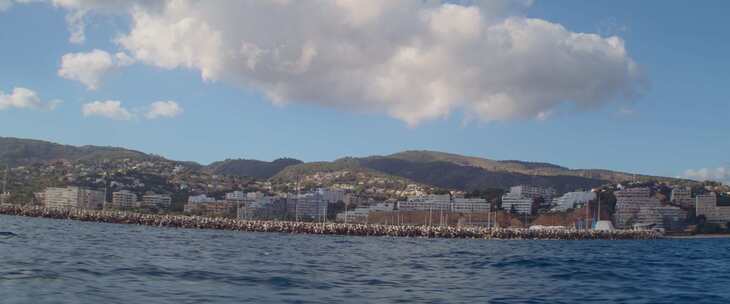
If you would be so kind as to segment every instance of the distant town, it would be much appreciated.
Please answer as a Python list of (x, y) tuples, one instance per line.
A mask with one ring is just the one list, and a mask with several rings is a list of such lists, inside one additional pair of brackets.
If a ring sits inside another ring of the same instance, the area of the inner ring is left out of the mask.
[[(344, 189), (321, 188), (306, 192), (284, 193), (231, 191), (218, 198), (204, 194), (190, 195), (184, 205), (182, 214), (208, 217), (233, 218), (248, 220), (286, 220), (290, 221), (360, 223), (406, 225), (451, 226), (514, 227), (522, 228), (540, 226), (582, 229), (658, 229), (669, 232), (708, 233), (726, 231), (730, 224), (730, 193), (717, 193), (709, 189), (694, 190), (690, 188), (661, 185), (618, 184), (599, 188), (558, 194), (554, 189), (528, 185), (517, 185), (498, 198), (491, 201), (477, 197), (466, 197), (464, 192), (455, 191), (439, 194), (427, 193), (417, 189), (410, 189), (412, 195), (402, 200), (362, 201)], [(49, 208), (69, 209), (117, 210), (162, 214), (173, 212), (171, 195), (148, 192), (139, 194), (125, 189), (108, 193), (102, 190), (76, 186), (63, 187), (49, 187), (35, 194), (35, 200), (31, 203)], [(11, 194), (6, 192), (0, 196), (0, 203), (4, 204)]]
[(329, 163), (309, 163), (288, 159), (265, 162), (249, 160), (228, 160), (205, 166), (190, 162), (182, 162), (120, 148), (96, 147), (75, 147), (24, 139), (0, 138), (0, 162), (7, 164), (1, 170), (0, 203), (61, 209), (129, 211), (146, 214), (190, 215), (213, 218), (368, 224), (519, 228), (558, 227), (573, 229), (651, 229), (680, 234), (730, 233), (730, 187), (722, 183), (637, 175), (603, 170), (573, 170), (549, 164), (490, 160), (429, 151), (410, 151), (385, 157), (346, 158)]

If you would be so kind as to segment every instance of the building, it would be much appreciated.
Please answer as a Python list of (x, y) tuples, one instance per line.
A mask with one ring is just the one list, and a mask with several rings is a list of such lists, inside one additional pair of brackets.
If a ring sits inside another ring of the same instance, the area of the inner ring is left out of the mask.
[(252, 192), (244, 195), (244, 199), (240, 200), (241, 196), (227, 196), (226, 201), (236, 206), (236, 210), (237, 218), (242, 219), (283, 219), (286, 215), (286, 210), (287, 202), (286, 198), (270, 196), (260, 192)]
[(426, 195), (411, 197), (409, 197), (407, 201), (398, 202), (398, 210), (406, 212), (411, 211), (435, 211), (467, 213), (484, 212), (489, 212), (491, 209), (491, 205), (485, 199), (477, 198), (473, 198), (453, 197), (449, 194), (439, 195), (430, 194), (432, 195)]
[(718, 206), (718, 198), (715, 192), (711, 192), (711, 193), (699, 195), (696, 198), (696, 216), (704, 216), (708, 223), (722, 224), (726, 224), (730, 222), (730, 206)]
[(432, 194), (420, 196), (410, 197), (405, 201), (398, 203), (398, 210), (403, 211), (441, 211), (448, 212), (451, 208), (451, 195), (447, 194), (439, 195)]
[(8, 192), (3, 192), (5, 193), (0, 193), (0, 204), (4, 204), (8, 201), (10, 197), (10, 193)]
[(52, 187), (45, 190), (45, 206), (49, 208), (69, 208), (92, 209), (102, 209), (105, 201), (105, 196), (103, 191), (99, 191), (78, 187), (72, 187), (60, 188)]
[(643, 187), (641, 188), (629, 188), (615, 192), (617, 201), (616, 206), (615, 223), (618, 228), (626, 229), (635, 227), (656, 228), (668, 228), (677, 227), (684, 223), (687, 215), (686, 212), (677, 207), (671, 206), (662, 206), (660, 201), (656, 197), (652, 196), (651, 189)]
[(331, 189), (321, 188), (317, 190), (315, 194), (319, 196), (321, 200), (330, 203), (344, 202), (345, 200), (345, 196), (346, 194), (344, 190), (336, 189)]
[(216, 201), (215, 198), (209, 197), (208, 196), (203, 194), (204, 195), (190, 196), (188, 199), (188, 203), (205, 203), (214, 202)]
[(323, 200), (320, 196), (315, 193), (310, 193), (287, 199), (287, 212), (288, 216), (297, 220), (312, 220), (321, 221), (326, 219), (327, 214), (328, 202)]
[(227, 193), (225, 197), (225, 200), (230, 201), (242, 201), (246, 199), (248, 194), (241, 191), (235, 191), (233, 192)]
[(197, 195), (188, 197), (188, 201), (183, 208), (184, 213), (210, 217), (229, 217), (235, 215), (235, 206), (225, 201), (217, 201), (214, 197), (209, 197), (205, 194)]
[(41, 191), (39, 192), (35, 192), (34, 195), (35, 203), (42, 206), (46, 206), (46, 201), (45, 196), (46, 192), (45, 191)]
[(686, 187), (676, 187), (672, 189), (670, 198), (671, 202), (682, 207), (687, 208), (693, 208), (695, 205), (695, 201), (692, 197), (692, 193), (690, 188)]
[(657, 199), (651, 196), (651, 190), (648, 188), (626, 188), (626, 189), (614, 192), (616, 198), (615, 225), (619, 228), (631, 228), (636, 221), (636, 217), (642, 206), (650, 206), (659, 205), (660, 203)]
[(230, 217), (235, 215), (236, 210), (236, 206), (226, 201), (218, 201), (214, 198), (203, 195), (196, 196), (190, 196), (187, 203), (184, 206), (184, 213), (210, 217)]
[(454, 198), (452, 203), (451, 210), (452, 212), (465, 213), (485, 213), (491, 211), (491, 204), (486, 201), (486, 199), (476, 198)]
[(372, 205), (361, 207), (356, 208), (352, 210), (347, 210), (336, 215), (336, 220), (340, 222), (355, 223), (367, 223), (369, 214), (372, 212), (391, 212), (394, 210), (395, 204), (390, 202), (380, 202)]
[(553, 200), (553, 210), (556, 211), (564, 212), (570, 209), (574, 208), (578, 205), (584, 205), (589, 202), (595, 200), (597, 197), (595, 192), (589, 191), (578, 191), (574, 192), (569, 192), (560, 197)]
[(112, 202), (111, 207), (117, 209), (131, 209), (139, 207), (138, 199), (136, 194), (130, 191), (126, 190), (115, 192), (112, 193)]
[(171, 196), (167, 195), (151, 193), (143, 195), (142, 202), (142, 207), (155, 209), (160, 210), (169, 210), (172, 205), (172, 201)]
[(556, 192), (553, 188), (546, 188), (537, 186), (523, 185), (515, 186), (510, 188), (510, 193), (514, 194), (515, 196), (519, 196), (527, 198), (542, 198), (548, 201), (552, 201), (552, 198), (555, 196)]
[(538, 199), (542, 199), (547, 204), (551, 204), (556, 193), (554, 189), (526, 185), (512, 186), (509, 192), (502, 196), (502, 209), (512, 211), (522, 214), (533, 214), (535, 210), (535, 203)]
[(507, 211), (516, 213), (521, 214), (533, 214), (535, 207), (535, 198), (525, 198), (517, 196), (505, 194), (502, 198), (502, 208)]

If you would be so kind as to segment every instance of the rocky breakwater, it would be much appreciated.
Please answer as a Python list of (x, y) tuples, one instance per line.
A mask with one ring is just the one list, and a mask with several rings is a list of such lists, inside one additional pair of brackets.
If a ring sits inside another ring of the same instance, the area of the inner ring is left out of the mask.
[(32, 206), (2, 205), (0, 209), (0, 214), (19, 216), (74, 220), (92, 222), (144, 225), (162, 227), (201, 229), (213, 229), (258, 232), (296, 233), (330, 235), (375, 236), (408, 237), (441, 238), (498, 239), (553, 240), (592, 240), (596, 239), (617, 240), (644, 240), (661, 238), (662, 234), (654, 231), (646, 230), (617, 230), (607, 231), (560, 229), (528, 229), (437, 226), (385, 225), (280, 221), (263, 221), (176, 215), (133, 213), (135, 212), (77, 209), (61, 209)]

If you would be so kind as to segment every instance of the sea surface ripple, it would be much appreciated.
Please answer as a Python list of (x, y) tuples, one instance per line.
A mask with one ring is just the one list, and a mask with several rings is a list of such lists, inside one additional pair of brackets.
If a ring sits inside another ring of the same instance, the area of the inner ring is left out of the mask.
[(4, 216), (0, 218), (0, 237), (0, 303), (578, 303), (730, 303), (730, 238), (638, 241), (515, 241), (299, 235), (226, 231), (176, 229)]

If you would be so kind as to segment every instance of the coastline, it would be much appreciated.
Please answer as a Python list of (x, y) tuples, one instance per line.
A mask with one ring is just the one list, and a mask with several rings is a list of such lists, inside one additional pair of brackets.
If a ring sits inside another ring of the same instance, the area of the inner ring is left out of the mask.
[(715, 239), (730, 238), (730, 234), (698, 234), (694, 235), (668, 235), (664, 236), (664, 238), (671, 239)]
[(73, 220), (88, 222), (142, 225), (159, 227), (228, 230), (247, 232), (271, 232), (297, 234), (341, 235), (356, 236), (378, 236), (401, 237), (482, 239), (560, 240), (647, 240), (664, 238), (663, 234), (653, 231), (618, 230), (606, 231), (563, 229), (542, 230), (519, 228), (496, 228), (474, 227), (388, 225), (338, 223), (331, 223), (244, 220), (223, 218), (210, 218), (195, 216), (155, 214), (148, 214), (119, 211), (76, 209), (59, 209), (30, 206), (2, 205), (0, 209), (0, 214), (4, 215)]

